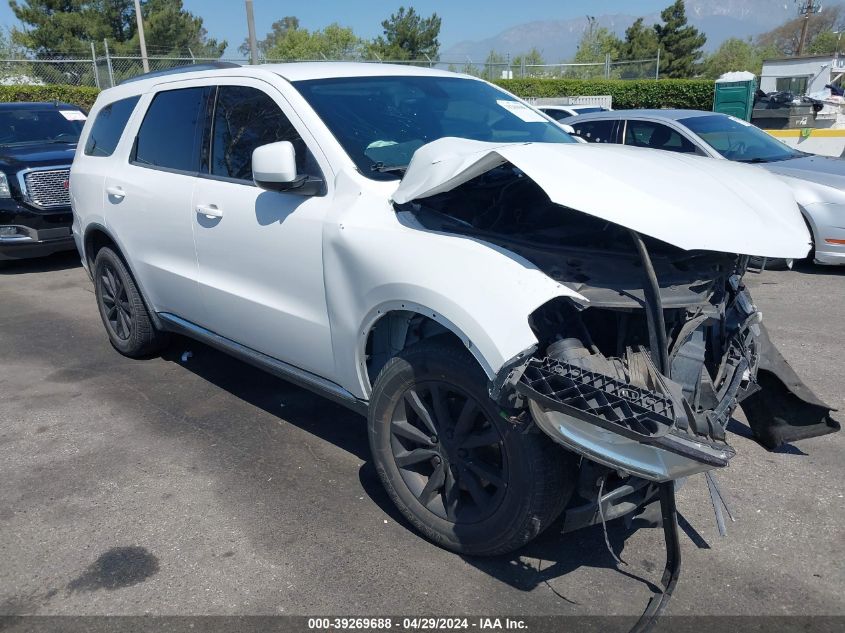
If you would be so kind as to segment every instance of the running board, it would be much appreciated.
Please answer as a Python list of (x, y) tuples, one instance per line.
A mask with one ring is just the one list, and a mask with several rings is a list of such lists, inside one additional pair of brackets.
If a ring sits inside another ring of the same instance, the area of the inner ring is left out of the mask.
[(309, 372), (247, 347), (170, 313), (156, 313), (167, 331), (197, 340), (271, 374), (333, 401), (362, 415), (367, 415), (368, 403), (357, 398), (351, 393), (334, 383)]

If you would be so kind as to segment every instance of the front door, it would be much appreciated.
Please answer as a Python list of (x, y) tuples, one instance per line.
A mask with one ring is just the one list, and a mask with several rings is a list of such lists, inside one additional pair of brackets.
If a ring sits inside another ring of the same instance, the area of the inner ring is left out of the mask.
[(210, 150), (195, 190), (192, 207), (201, 292), (205, 309), (200, 325), (252, 349), (330, 379), (334, 369), (323, 276), (322, 253), (323, 222), (331, 202), (331, 192), (313, 196), (264, 191), (253, 184), (250, 156), (256, 147), (280, 140), (292, 141), (296, 150), (299, 174), (324, 177), (307, 143), (291, 122), (294, 117), (282, 95), (271, 86), (257, 80), (243, 80), (237, 85), (218, 86), (208, 138)]

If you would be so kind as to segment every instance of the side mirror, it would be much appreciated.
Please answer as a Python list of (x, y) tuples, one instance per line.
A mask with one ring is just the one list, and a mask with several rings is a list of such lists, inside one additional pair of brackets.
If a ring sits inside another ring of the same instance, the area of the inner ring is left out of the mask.
[(306, 195), (314, 195), (321, 192), (323, 183), (320, 179), (297, 174), (295, 149), (292, 143), (288, 141), (279, 141), (254, 148), (252, 155), (252, 169), (254, 182), (260, 188), (273, 191), (281, 191)]

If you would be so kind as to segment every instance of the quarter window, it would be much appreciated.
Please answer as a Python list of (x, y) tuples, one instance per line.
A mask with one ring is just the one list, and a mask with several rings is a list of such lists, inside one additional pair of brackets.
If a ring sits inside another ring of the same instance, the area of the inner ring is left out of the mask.
[(576, 135), (591, 143), (615, 143), (616, 141), (614, 132), (615, 120), (599, 120), (595, 121), (588, 121), (572, 124), (576, 131)]
[(214, 112), (210, 171), (212, 175), (251, 182), (253, 178), (251, 164), (253, 150), (260, 146), (279, 141), (290, 141), (294, 146), (299, 174), (318, 175), (319, 171), (303, 140), (280, 108), (266, 93), (254, 88), (243, 86), (220, 86)]
[(134, 162), (141, 165), (193, 172), (198, 172), (198, 149), (202, 134), (201, 123), (204, 117), (207, 95), (214, 89), (203, 87), (196, 87), (158, 92), (154, 98), (148, 109), (138, 133), (134, 155)]
[(139, 95), (110, 103), (101, 108), (96, 117), (86, 143), (84, 150), (85, 155), (103, 157), (110, 156), (114, 151), (121, 137), (127, 122), (139, 99)]

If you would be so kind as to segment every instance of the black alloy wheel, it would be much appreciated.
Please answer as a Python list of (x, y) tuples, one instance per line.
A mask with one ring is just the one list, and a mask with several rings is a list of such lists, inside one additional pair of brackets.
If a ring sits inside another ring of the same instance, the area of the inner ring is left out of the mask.
[(420, 503), (436, 515), (453, 523), (475, 523), (492, 515), (501, 503), (508, 482), (508, 465), (501, 434), (488, 418), (476, 399), (459, 388), (441, 381), (426, 381), (409, 388), (395, 407), (391, 419), (391, 447), (395, 462), (405, 483)]

